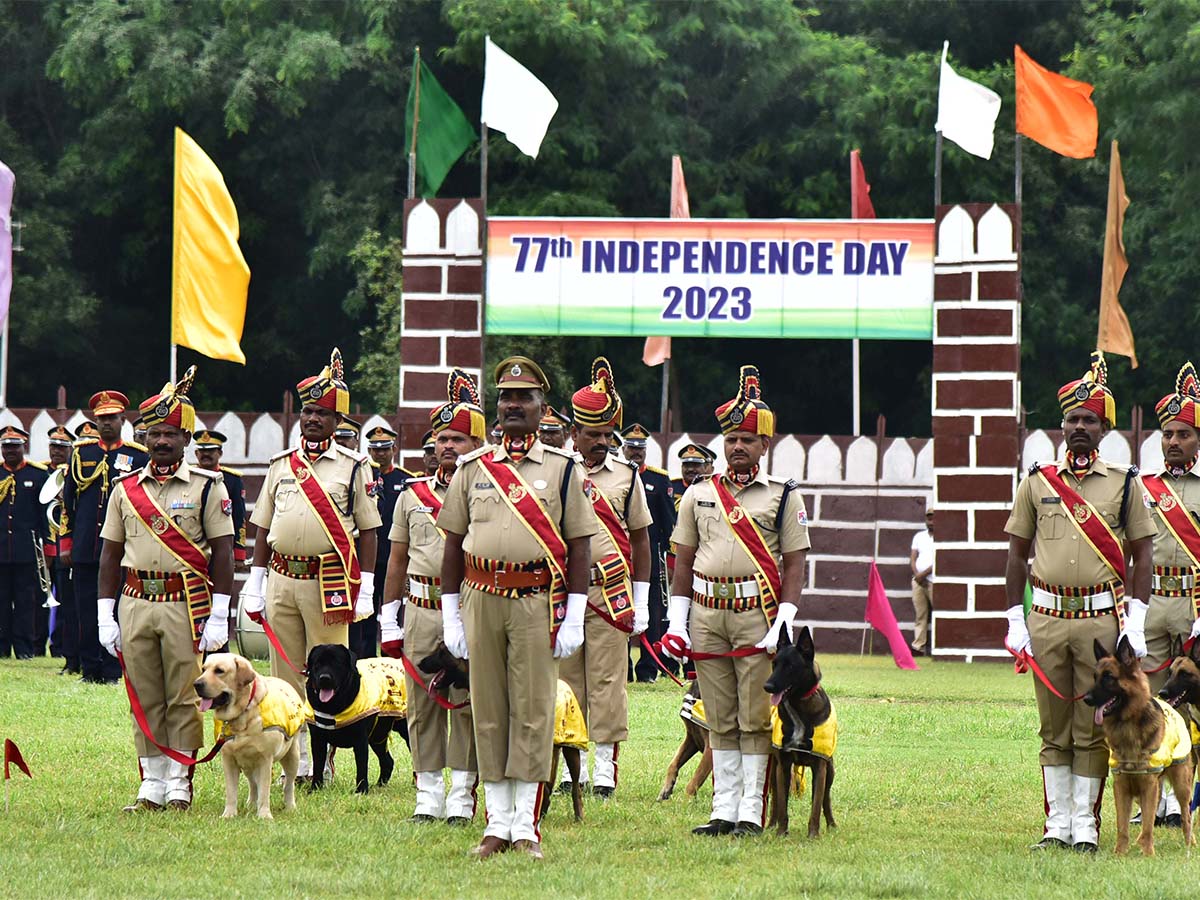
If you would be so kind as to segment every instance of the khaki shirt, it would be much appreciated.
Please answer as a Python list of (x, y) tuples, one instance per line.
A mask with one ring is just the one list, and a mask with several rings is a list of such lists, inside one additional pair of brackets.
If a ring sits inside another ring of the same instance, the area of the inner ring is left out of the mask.
[[(696, 548), (694, 572), (710, 577), (748, 577), (757, 573), (755, 562), (742, 547), (725, 517), (718, 500), (712, 476), (688, 486), (680, 505), (678, 519), (671, 538), (676, 544)], [(744, 487), (727, 484), (738, 503), (752, 518), (772, 555), (779, 561), (783, 554), (810, 548), (807, 513), (799, 490), (789, 491), (779, 530), (775, 528), (779, 507), (787, 480), (769, 477), (761, 467), (756, 478)]]
[[(491, 452), (494, 461), (505, 461), (509, 457), (502, 446), (484, 449), (466, 456), (451, 483), (437, 524), (447, 531), (465, 536), (463, 547), (466, 552), (480, 557), (518, 563), (546, 559), (546, 554), (541, 545), (501, 497), (489, 474), (478, 461), (477, 454)], [(516, 471), (530, 488), (566, 540), (591, 537), (600, 527), (583, 487), (583, 467), (577, 463), (572, 466), (563, 506), (560, 493), (565, 470), (572, 461), (569, 454), (536, 441), (516, 466)]]
[[(184, 533), (211, 558), (209, 539), (233, 535), (232, 504), (219, 473), (191, 467), (185, 460), (174, 474), (161, 484), (152, 476), (150, 466), (117, 482), (111, 496), (101, 536), (105, 541), (123, 544), (122, 567), (145, 571), (184, 572), (189, 569), (163, 545), (135, 512), (125, 490), (126, 483), (135, 480), (142, 483), (147, 493)], [(204, 507), (200, 507), (204, 486), (211, 483)]]
[[(1077, 587), (1093, 586), (1109, 582), (1115, 577), (1098, 555), (1084, 539), (1071, 518), (1072, 512), (1038, 475), (1032, 474), (1024, 478), (1018, 487), (1012, 512), (1005, 526), (1005, 533), (1024, 539), (1036, 539), (1036, 551), (1032, 571), (1034, 576), (1051, 585)], [(1057, 470), (1067, 484), (1092, 505), (1102, 516), (1119, 539), (1129, 541), (1154, 536), (1156, 529), (1150, 511), (1142, 500), (1143, 489), (1138, 478), (1130, 486), (1125, 529), (1117, 528), (1128, 467), (1097, 460), (1081, 482), (1075, 481), (1065, 460), (1057, 462)]]
[[(588, 470), (581, 458), (577, 458), (577, 465), (584, 465), (585, 478), (601, 491), (628, 532), (649, 527), (653, 520), (649, 510), (644, 489), (637, 466), (618, 461), (609, 453), (601, 465), (593, 470)], [(619, 552), (605, 530), (601, 525), (591, 538), (591, 560), (595, 562)], [(628, 519), (624, 516), (628, 497)]]
[[(413, 479), (405, 483), (395, 503), (395, 509), (388, 538), (394, 544), (407, 545), (408, 564), (407, 569), (408, 574), (430, 577), (440, 577), (444, 546), (444, 540), (435, 523), (435, 515), (430, 507), (424, 506), (411, 487), (413, 481), (425, 482), (444, 503), (448, 487), (443, 487), (435, 475), (425, 478)], [(407, 595), (407, 583), (403, 589)]]
[[(1189, 567), (1195, 566), (1185, 549), (1166, 527), (1156, 510), (1152, 506), (1151, 514), (1157, 528), (1153, 545), (1153, 562), (1154, 566)], [(1159, 473), (1161, 478), (1178, 496), (1183, 506), (1192, 517), (1192, 522), (1197, 522), (1196, 516), (1200, 514), (1200, 470), (1194, 469), (1177, 478), (1164, 471)], [(1158, 504), (1159, 497), (1150, 497), (1147, 492), (1145, 500), (1147, 504)]]
[[(260, 528), (268, 531), (267, 542), (273, 550), (282, 554), (313, 556), (333, 551), (333, 546), (321, 522), (311, 508), (291, 470), (288, 459), (293, 449), (273, 457), (250, 520)], [(330, 495), (339, 518), (349, 532), (373, 530), (382, 524), (375, 498), (368, 492), (373, 478), (368, 460), (364, 455), (333, 443), (310, 464), (320, 483)]]

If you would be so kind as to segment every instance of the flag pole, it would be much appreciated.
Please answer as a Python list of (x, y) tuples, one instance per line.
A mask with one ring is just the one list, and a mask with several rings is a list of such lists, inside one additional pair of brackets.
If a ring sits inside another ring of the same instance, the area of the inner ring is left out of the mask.
[(408, 157), (408, 182), (407, 197), (412, 200), (415, 196), (416, 176), (416, 156), (417, 138), (420, 119), (420, 50), (419, 45), (415, 48), (414, 77), (414, 93), (415, 97), (414, 104), (413, 127)]
[(7, 409), (7, 404), (9, 339), (10, 335), (9, 326), (11, 315), (11, 307), (8, 315), (6, 315), (2, 333), (0, 333), (0, 409)]
[[(860, 376), (860, 342), (857, 336), (857, 305), (856, 307), (855, 335), (852, 339), (852, 435), (857, 436), (861, 435), (860, 416), (861, 389)], [(854, 164), (854, 155), (855, 151), (851, 151), (849, 160), (851, 187), (851, 218), (855, 216), (856, 182)]]
[(1015, 159), (1014, 177), (1015, 181), (1014, 192), (1015, 203), (1019, 205), (1022, 203), (1022, 149), (1021, 136), (1018, 132), (1014, 137)]
[(942, 203), (942, 167), (943, 145), (943, 135), (939, 129), (936, 134), (934, 196), (935, 214), (937, 209)]
[(669, 381), (670, 357), (663, 360), (663, 365), (660, 413), (660, 432), (664, 433), (668, 433), (669, 417), (669, 401), (668, 397), (669, 389)]

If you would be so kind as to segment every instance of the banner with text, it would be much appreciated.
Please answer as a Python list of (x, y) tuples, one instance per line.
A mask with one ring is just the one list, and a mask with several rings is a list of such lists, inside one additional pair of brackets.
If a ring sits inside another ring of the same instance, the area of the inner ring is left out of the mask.
[(732, 220), (524, 218), (491, 217), (488, 221), (486, 328), (489, 333), (535, 335), (554, 334), (628, 336), (931, 339), (932, 330), (934, 224), (932, 220)]

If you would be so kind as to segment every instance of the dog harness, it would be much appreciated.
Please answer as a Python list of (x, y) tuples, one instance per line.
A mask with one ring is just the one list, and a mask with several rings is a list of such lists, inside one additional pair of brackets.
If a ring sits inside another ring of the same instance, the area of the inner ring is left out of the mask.
[(555, 710), (554, 745), (559, 746), (567, 746), (586, 751), (589, 741), (587, 729), (581, 708), (570, 686), (560, 678), (557, 683)]
[(388, 658), (370, 658), (357, 661), (357, 666), (360, 682), (358, 694), (347, 708), (333, 715), (311, 709), (309, 721), (317, 727), (328, 730), (338, 730), (373, 715), (402, 718), (406, 716), (406, 696), (404, 670), (400, 661)]
[(703, 700), (690, 694), (685, 694), (680, 712), (681, 718), (690, 721), (706, 730), (710, 730), (706, 718)]
[(1188, 726), (1177, 711), (1161, 699), (1154, 698), (1154, 702), (1159, 706), (1165, 716), (1165, 727), (1162, 743), (1151, 755), (1147, 764), (1143, 766), (1140, 760), (1130, 761), (1123, 763), (1110, 754), (1109, 766), (1111, 771), (1120, 774), (1156, 774), (1171, 766), (1186, 760), (1191, 753), (1192, 741)]
[[(274, 729), (283, 732), (286, 738), (292, 739), (313, 713), (307, 702), (300, 702), (291, 694), (277, 690), (266, 692), (258, 706), (262, 721), (262, 731)], [(230, 729), (230, 724), (227, 720), (214, 719), (215, 739), (229, 741), (237, 737)]]
[(811, 735), (798, 740), (795, 731), (787, 748), (783, 748), (783, 723), (778, 711), (778, 707), (772, 706), (771, 711), (772, 745), (776, 749), (783, 749), (808, 753), (828, 760), (832, 759), (836, 749), (838, 729), (836, 707), (831, 704), (830, 714), (826, 721), (815, 728)]

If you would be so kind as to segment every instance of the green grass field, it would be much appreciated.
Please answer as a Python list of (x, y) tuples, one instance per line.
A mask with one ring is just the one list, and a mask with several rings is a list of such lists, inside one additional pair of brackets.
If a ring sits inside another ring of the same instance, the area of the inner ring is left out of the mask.
[(0, 896), (73, 898), (80, 896), (276, 896), (514, 897), (519, 896), (642, 897), (1161, 897), (1193, 895), (1179, 830), (1159, 830), (1156, 859), (1114, 857), (1111, 788), (1107, 795), (1099, 858), (1026, 850), (1041, 831), (1041, 788), (1037, 762), (1036, 714), (1029, 677), (1015, 677), (1010, 666), (925, 662), (920, 672), (902, 672), (882, 657), (825, 656), (822, 661), (826, 685), (838, 706), (841, 729), (833, 804), (839, 828), (811, 842), (804, 835), (808, 798), (792, 803), (792, 835), (740, 841), (691, 837), (689, 828), (708, 819), (710, 789), (690, 803), (682, 794), (691, 763), (670, 802), (655, 802), (664, 770), (682, 735), (678, 688), (669, 682), (630, 686), (632, 740), (621, 750), (621, 785), (614, 801), (586, 800), (586, 822), (570, 822), (569, 803), (557, 797), (543, 826), (545, 863), (507, 856), (479, 864), (467, 858), (483, 827), (462, 830), (408, 824), (413, 798), (407, 750), (394, 738), (397, 774), (390, 786), (363, 799), (351, 794), (347, 771), (321, 795), (299, 794), (297, 811), (284, 815), (280, 789), (273, 795), (274, 822), (222, 821), (223, 783), (219, 760), (197, 772), (195, 806), (187, 814), (121, 815), (120, 808), (136, 794), (136, 773), (125, 694), (122, 688), (83, 685), (57, 674), (57, 661), (0, 662), (0, 735), (18, 742), (36, 778), (14, 777), (0, 835)]

